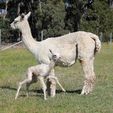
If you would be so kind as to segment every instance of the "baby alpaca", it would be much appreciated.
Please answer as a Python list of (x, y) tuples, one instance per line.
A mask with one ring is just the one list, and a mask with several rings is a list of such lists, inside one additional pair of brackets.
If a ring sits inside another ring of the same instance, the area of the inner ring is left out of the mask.
[(56, 62), (60, 59), (60, 58), (59, 54), (53, 54), (51, 50), (50, 51), (51, 55), (52, 53), (52, 58), (50, 64), (42, 64), (34, 66), (29, 67), (27, 73), (27, 78), (21, 82), (19, 84), (15, 98), (16, 100), (19, 94), (19, 92), (23, 84), (26, 84), (27, 90), (28, 91), (30, 84), (37, 81), (37, 78), (40, 80), (42, 87), (44, 95), (44, 99), (46, 100), (47, 99), (46, 96), (46, 91), (47, 87), (44, 81), (44, 77), (45, 78), (51, 79), (49, 78), (55, 79), (58, 84), (65, 93), (65, 90), (59, 82), (58, 78), (55, 76), (49, 76), (49, 74), (54, 67)]

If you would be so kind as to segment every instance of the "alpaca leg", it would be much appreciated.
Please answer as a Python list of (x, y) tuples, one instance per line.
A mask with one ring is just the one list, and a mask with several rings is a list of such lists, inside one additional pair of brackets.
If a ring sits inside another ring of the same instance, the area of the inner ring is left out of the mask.
[(89, 91), (92, 92), (93, 89), (95, 84), (96, 78), (94, 70), (94, 58), (90, 61), (91, 71), (91, 81), (92, 79), (91, 83), (92, 81), (91, 87)]
[(81, 62), (85, 76), (85, 78), (84, 85), (82, 90), (81, 95), (85, 95), (84, 94), (86, 95), (90, 93), (93, 89), (94, 84), (96, 76), (95, 78), (95, 75), (93, 65), (93, 60), (95, 59), (89, 59), (91, 60), (81, 61)]
[[(50, 94), (51, 97), (54, 97), (56, 94), (56, 80), (52, 78), (51, 78), (47, 81), (48, 91), (49, 91), (48, 94)], [(54, 70), (53, 68), (49, 74), (49, 76), (53, 76), (54, 78), (55, 74)]]
[(44, 95), (44, 100), (47, 100), (46, 93), (46, 89), (47, 89), (46, 85), (44, 81), (44, 78), (43, 77), (39, 77), (39, 79), (41, 83)]

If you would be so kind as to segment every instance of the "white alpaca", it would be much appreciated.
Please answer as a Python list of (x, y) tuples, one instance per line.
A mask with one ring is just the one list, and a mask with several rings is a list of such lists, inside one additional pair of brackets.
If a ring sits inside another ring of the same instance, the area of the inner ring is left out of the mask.
[[(67, 34), (62, 36), (58, 37), (49, 38), (40, 42), (34, 40), (31, 34), (31, 30), (28, 21), (28, 19), (31, 13), (30, 12), (26, 15), (23, 14), (19, 16), (11, 23), (11, 27), (14, 29), (19, 29), (22, 33), (22, 39), (27, 48), (34, 54), (36, 58), (39, 63), (49, 64), (51, 56), (49, 50), (50, 48), (54, 53), (54, 51), (58, 52), (61, 56), (60, 63), (58, 64), (65, 66), (70, 66), (75, 63), (75, 62), (78, 58), (79, 60), (82, 65), (85, 77), (84, 85), (82, 90), (81, 94), (87, 94), (91, 92), (93, 88), (94, 83), (96, 76), (95, 78), (94, 67), (94, 56), (96, 52), (100, 51), (101, 47), (101, 43), (97, 35), (96, 35), (92, 33), (81, 31), (76, 32)], [(50, 75), (54, 76), (54, 70), (55, 69), (51, 70)], [(55, 86), (54, 88), (54, 94), (53, 92), (52, 96), (55, 96)]]
[[(39, 79), (42, 85), (42, 87), (44, 95), (44, 99), (46, 100), (47, 99), (46, 96), (46, 89), (47, 89), (46, 85), (44, 81), (44, 78), (51, 79), (49, 78), (55, 79), (58, 84), (65, 93), (65, 90), (60, 83), (57, 77), (53, 76), (49, 76), (50, 71), (54, 68), (55, 64), (60, 58), (59, 54), (53, 54), (53, 53), (50, 49), (51, 55), (52, 53), (52, 58), (50, 64), (49, 65), (47, 64), (42, 64), (34, 66), (29, 67), (27, 73), (27, 78), (21, 82), (19, 84), (15, 98), (16, 100), (19, 94), (19, 92), (23, 84), (26, 84), (27, 88), (28, 91), (29, 87), (31, 84), (32, 83), (35, 81), (37, 81), (37, 77)], [(34, 78), (33, 80), (33, 76), (35, 76)]]

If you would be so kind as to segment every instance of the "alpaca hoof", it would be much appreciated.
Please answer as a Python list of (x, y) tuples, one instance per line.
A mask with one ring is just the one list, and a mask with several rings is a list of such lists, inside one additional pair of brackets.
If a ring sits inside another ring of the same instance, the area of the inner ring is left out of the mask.
[(88, 95), (90, 93), (83, 92), (85, 93), (81, 93), (80, 95)]
[(88, 95), (90, 92), (91, 91), (82, 91), (80, 95)]

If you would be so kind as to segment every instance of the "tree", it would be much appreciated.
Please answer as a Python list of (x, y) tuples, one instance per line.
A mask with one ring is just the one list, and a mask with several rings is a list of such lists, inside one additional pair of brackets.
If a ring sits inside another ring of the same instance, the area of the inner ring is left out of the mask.
[(66, 10), (65, 23), (66, 28), (70, 30), (70, 32), (78, 31), (80, 28), (80, 22), (82, 13), (82, 9), (83, 3), (81, 0), (75, 0), (77, 1), (71, 0), (66, 0), (65, 3), (66, 7), (65, 8)]
[[(15, 0), (9, 0), (8, 5), (6, 6), (8, 6), (7, 10), (8, 10), (7, 16), (5, 18), (4, 23), (0, 17), (0, 28), (2, 28), (4, 32), (2, 32), (2, 40), (6, 40), (8, 37), (8, 41), (9, 40), (9, 37), (14, 36), (10, 39), (13, 39), (12, 41), (14, 41), (14, 38), (13, 37), (15, 37), (15, 41), (17, 41), (18, 37), (18, 31), (12, 31), (10, 28), (10, 24), (15, 17), (17, 17), (17, 15), (23, 13), (27, 13), (30, 11), (33, 13), (29, 19), (29, 21), (33, 36), (34, 37), (38, 40), (41, 40), (41, 31), (43, 31), (44, 39), (48, 38), (49, 37), (53, 37), (63, 35), (67, 33), (77, 31), (79, 30), (88, 31), (99, 34), (99, 32), (104, 32), (102, 33), (108, 34), (113, 31), (113, 10), (109, 5), (108, 1), (111, 1), (109, 0), (105, 1), (105, 0), (60, 0)], [(0, 5), (0, 7), (3, 7), (3, 5)], [(41, 5), (41, 9), (40, 11), (40, 7)], [(17, 33), (17, 36), (14, 35), (16, 35)]]
[(64, 2), (61, 0), (55, 0), (51, 1), (49, 0), (44, 1), (46, 2), (42, 2), (41, 7), (42, 5), (42, 13), (39, 8), (39, 6), (36, 11), (36, 16), (35, 14), (37, 22), (36, 23), (36, 27), (38, 30), (39, 31), (43, 30), (44, 32), (44, 38), (56, 36), (62, 35), (70, 31), (64, 29), (65, 25), (64, 21), (65, 15)]

